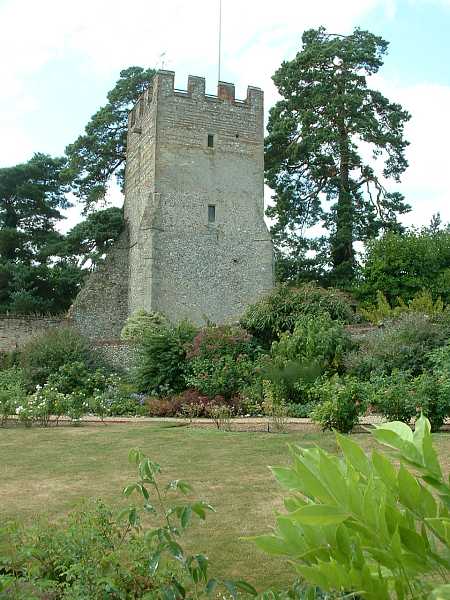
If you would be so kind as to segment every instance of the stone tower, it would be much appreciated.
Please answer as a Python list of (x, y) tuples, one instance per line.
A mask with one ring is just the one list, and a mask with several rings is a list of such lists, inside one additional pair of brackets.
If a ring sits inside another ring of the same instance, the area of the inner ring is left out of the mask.
[(263, 196), (263, 91), (249, 86), (246, 100), (235, 100), (234, 84), (219, 82), (217, 96), (205, 95), (205, 79), (189, 75), (187, 92), (174, 89), (174, 72), (160, 70), (154, 77), (152, 87), (145, 92), (129, 115), (124, 208), (126, 231), (108, 257), (104, 266), (91, 277), (72, 308), (73, 317), (91, 337), (114, 337), (128, 314), (140, 308), (161, 312), (174, 321), (186, 318), (198, 323), (207, 321), (220, 322), (236, 320), (248, 304), (270, 290), (273, 284), (272, 242), (264, 221)]

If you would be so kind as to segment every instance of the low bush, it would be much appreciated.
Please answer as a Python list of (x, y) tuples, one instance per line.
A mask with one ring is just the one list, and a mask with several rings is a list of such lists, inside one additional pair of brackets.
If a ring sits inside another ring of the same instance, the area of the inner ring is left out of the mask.
[(268, 431), (279, 432), (286, 432), (287, 416), (287, 408), (282, 389), (271, 381), (267, 380), (263, 380), (263, 387), (264, 399), (262, 405), (263, 411), (265, 416), (268, 417)]
[(334, 372), (340, 369), (344, 355), (352, 345), (348, 334), (341, 323), (333, 320), (327, 312), (317, 315), (304, 315), (298, 318), (291, 333), (287, 332), (281, 334), (279, 341), (272, 344), (271, 355), (277, 363), (285, 364), (290, 361), (296, 361), (303, 364), (317, 364), (321, 369)]
[(437, 433), (444, 423), (446, 418), (450, 416), (450, 378), (441, 374), (432, 374), (424, 373), (416, 378), (413, 382), (413, 386), (417, 397), (417, 413), (421, 412), (427, 417), (430, 422), (432, 431)]
[(424, 314), (416, 313), (408, 313), (401, 316), (395, 321), (386, 323), (383, 328), (366, 334), (360, 341), (358, 349), (347, 354), (344, 359), (344, 364), (348, 373), (357, 377), (368, 379), (372, 373), (383, 373), (390, 374), (395, 370), (410, 371), (413, 376), (431, 368), (430, 351), (445, 344), (449, 336), (448, 318), (444, 315), (433, 319)]
[(0, 425), (5, 425), (10, 417), (16, 414), (16, 409), (26, 394), (25, 376), (24, 371), (16, 367), (11, 368), (0, 371)]
[(160, 417), (174, 417), (179, 416), (191, 418), (192, 417), (209, 417), (211, 407), (216, 406), (228, 406), (234, 415), (242, 413), (242, 399), (237, 396), (227, 399), (219, 395), (211, 398), (200, 393), (195, 389), (188, 389), (180, 394), (172, 397), (160, 398), (151, 398), (146, 401), (147, 410), (151, 416)]
[(238, 326), (222, 325), (218, 326), (207, 326), (199, 331), (188, 348), (187, 355), (188, 359), (209, 359), (207, 360), (219, 359), (225, 356), (230, 356), (236, 358), (243, 355), (251, 357), (258, 353), (258, 348), (250, 334)]
[(406, 313), (421, 313), (429, 316), (436, 315), (441, 315), (444, 311), (444, 304), (439, 296), (434, 302), (430, 292), (426, 290), (416, 293), (412, 299), (406, 304), (402, 298), (397, 298), (396, 304), (391, 306), (386, 297), (382, 292), (378, 291), (376, 304), (368, 304), (364, 305), (359, 309), (362, 316), (373, 324), (380, 325), (385, 321), (394, 319), (400, 315)]
[(51, 374), (57, 372), (61, 366), (75, 362), (80, 362), (91, 365), (93, 361), (88, 342), (83, 336), (73, 329), (68, 327), (62, 327), (47, 332), (32, 339), (25, 344), (20, 355), (20, 362), (27, 375), (28, 383), (33, 390), (36, 385), (44, 385)]
[(419, 401), (417, 397), (417, 392), (415, 384), (409, 372), (395, 370), (389, 375), (379, 375), (372, 378), (371, 383), (372, 392), (371, 397), (371, 403), (380, 414), (390, 421), (400, 421), (408, 424), (417, 414)]
[(243, 355), (236, 358), (230, 355), (226, 355), (219, 358), (194, 358), (190, 360), (186, 370), (185, 382), (188, 387), (195, 389), (201, 394), (211, 398), (219, 396), (229, 399), (236, 395), (243, 389), (250, 384), (254, 376), (254, 363), (249, 359)]
[(147, 393), (153, 396), (164, 396), (183, 391), (185, 387), (185, 369), (187, 348), (194, 338), (197, 332), (196, 328), (188, 322), (182, 322), (177, 325), (170, 325), (146, 330), (138, 344), (138, 356), (136, 374), (136, 380), (139, 391)]
[(278, 286), (268, 295), (258, 302), (248, 307), (241, 320), (241, 325), (267, 347), (274, 341), (278, 339), (283, 332), (292, 332), (298, 319), (305, 315), (317, 316), (325, 312), (334, 320), (338, 320), (344, 323), (351, 323), (354, 319), (354, 313), (348, 299), (342, 292), (332, 289), (324, 289), (312, 284), (306, 284), (297, 288), (290, 288), (285, 285)]
[(157, 312), (149, 312), (141, 309), (134, 312), (126, 321), (121, 333), (121, 339), (130, 343), (139, 343), (146, 332), (168, 326), (168, 322), (165, 316)]
[(51, 416), (55, 416), (58, 421), (61, 416), (69, 414), (71, 410), (71, 399), (67, 396), (59, 392), (54, 388), (47, 385), (43, 387), (37, 386), (37, 390), (34, 394), (26, 396), (18, 405), (16, 409), (16, 413), (18, 418), (25, 426), (30, 427), (34, 423), (44, 427), (48, 427)]
[(137, 500), (120, 512), (113, 510), (99, 500), (86, 503), (56, 524), (45, 522), (29, 527), (11, 523), (2, 533), (7, 551), (0, 558), (0, 596), (6, 598), (35, 599), (39, 598), (69, 600), (93, 599), (158, 598), (167, 599), (207, 597), (207, 593), (220, 585), (226, 589), (241, 590), (245, 584), (208, 580), (208, 559), (201, 554), (188, 554), (181, 545), (187, 530), (195, 519), (204, 521), (208, 512), (214, 509), (204, 501), (187, 502), (182, 496), (192, 491), (191, 485), (180, 479), (170, 481), (164, 486), (160, 480), (161, 467), (137, 451), (132, 451), (129, 456), (137, 471), (137, 480), (124, 488), (123, 493), (127, 500), (132, 495), (138, 496)]
[(293, 418), (311, 418), (312, 413), (316, 409), (317, 405), (317, 401), (308, 401), (301, 404), (297, 403), (286, 403), (286, 413), (288, 417)]
[(135, 393), (133, 387), (119, 381), (114, 385), (110, 385), (104, 392), (95, 394), (90, 402), (90, 408), (95, 415), (101, 417), (130, 416), (145, 416), (149, 414), (145, 396), (146, 395)]
[(369, 397), (369, 390), (367, 384), (363, 383), (352, 377), (341, 377), (335, 375), (331, 378), (322, 380), (313, 387), (310, 393), (311, 398), (317, 402), (317, 405), (312, 412), (311, 416), (313, 420), (319, 424), (323, 430), (332, 430), (334, 429), (343, 433), (350, 433), (354, 427), (359, 421), (359, 417), (365, 413), (367, 408)]

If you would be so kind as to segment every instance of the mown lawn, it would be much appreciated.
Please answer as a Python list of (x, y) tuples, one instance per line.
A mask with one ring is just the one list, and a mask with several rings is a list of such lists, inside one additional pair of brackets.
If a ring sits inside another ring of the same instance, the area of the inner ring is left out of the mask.
[[(138, 447), (163, 466), (165, 478), (183, 478), (195, 486), (195, 496), (212, 504), (218, 510), (203, 524), (196, 524), (189, 535), (193, 550), (205, 552), (210, 558), (212, 573), (219, 576), (244, 577), (261, 588), (268, 584), (285, 583), (293, 579), (291, 567), (287, 564), (265, 556), (240, 537), (266, 532), (273, 522), (274, 511), (282, 508), (282, 495), (266, 466), (288, 463), (287, 443), (294, 443), (305, 446), (317, 444), (328, 450), (336, 451), (333, 434), (302, 433), (278, 434), (233, 432), (229, 433), (214, 430), (156, 425), (123, 425), (20, 429), (0, 429), (0, 519), (19, 518), (31, 523), (39, 515), (47, 515), (55, 519), (72, 509), (82, 497), (99, 497), (114, 505), (122, 505), (121, 488), (134, 480), (134, 472), (127, 460), (129, 448)], [(439, 434), (434, 437), (441, 457), (448, 469), (450, 451), (450, 434)], [(353, 435), (367, 450), (373, 446), (372, 437), (366, 434)]]

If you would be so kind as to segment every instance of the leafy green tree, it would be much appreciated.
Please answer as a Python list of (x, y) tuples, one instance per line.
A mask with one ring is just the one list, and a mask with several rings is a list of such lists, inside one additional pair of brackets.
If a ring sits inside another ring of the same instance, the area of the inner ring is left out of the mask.
[(123, 211), (115, 207), (111, 207), (89, 214), (86, 219), (73, 227), (66, 235), (61, 250), (65, 256), (70, 259), (81, 268), (85, 267), (86, 263), (90, 263), (91, 268), (96, 266), (120, 234), (123, 228)]
[(128, 113), (130, 109), (137, 101), (139, 97), (149, 85), (155, 72), (153, 69), (144, 69), (140, 67), (130, 67), (120, 72), (120, 77), (115, 86), (107, 95), (108, 102), (93, 115), (86, 126), (84, 134), (66, 148), (68, 163), (65, 173), (65, 177), (71, 184), (72, 190), (88, 210), (104, 197), (113, 174), (122, 186), (124, 179), (124, 165), (126, 154), (126, 144)]
[(82, 279), (81, 271), (56, 256), (62, 240), (61, 234), (56, 229), (57, 223), (63, 219), (61, 210), (69, 206), (66, 196), (67, 188), (61, 181), (61, 172), (65, 164), (65, 158), (54, 158), (37, 152), (28, 162), (11, 167), (0, 169), (0, 311), (17, 313), (46, 312), (56, 313), (65, 310), (78, 290)]
[(84, 274), (78, 267), (70, 264), (63, 260), (57, 259), (56, 263), (51, 265), (41, 264), (17, 264), (10, 262), (0, 262), (0, 312), (9, 312), (17, 314), (42, 313), (58, 314), (67, 310), (82, 285)]
[[(369, 32), (358, 29), (348, 36), (330, 34), (323, 27), (304, 31), (301, 50), (294, 59), (283, 63), (272, 77), (282, 98), (270, 111), (266, 144), (266, 181), (275, 192), (274, 203), (267, 214), (276, 221), (273, 230), (276, 242), (283, 250), (304, 258), (309, 248), (304, 236), (307, 229), (319, 224), (328, 231), (331, 263), (336, 281), (347, 281), (354, 276), (355, 260), (353, 242), (374, 237), (380, 229), (398, 229), (397, 215), (410, 210), (400, 193), (387, 191), (384, 180), (393, 179), (396, 183), (407, 166), (404, 151), (407, 145), (403, 135), (404, 125), (411, 117), (400, 105), (391, 102), (379, 92), (368, 87), (367, 78), (379, 71), (389, 43)], [(327, 211), (324, 200), (332, 204)], [(372, 161), (365, 160), (371, 152)]]
[(445, 303), (450, 303), (450, 227), (441, 228), (433, 224), (420, 230), (412, 229), (405, 233), (388, 232), (379, 239), (370, 241), (367, 245), (365, 258), (361, 271), (361, 281), (355, 290), (355, 294), (363, 301), (376, 301), (377, 292), (382, 292), (391, 304), (395, 304), (399, 296), (406, 302), (410, 301), (425, 288), (430, 291), (435, 300), (440, 296)]
[(61, 238), (55, 228), (55, 224), (63, 218), (61, 210), (69, 206), (65, 193), (68, 189), (61, 183), (61, 171), (65, 163), (64, 158), (53, 158), (45, 154), (37, 153), (26, 163), (0, 169), (0, 260), (25, 263), (36, 262), (44, 264), (49, 260), (49, 248)]

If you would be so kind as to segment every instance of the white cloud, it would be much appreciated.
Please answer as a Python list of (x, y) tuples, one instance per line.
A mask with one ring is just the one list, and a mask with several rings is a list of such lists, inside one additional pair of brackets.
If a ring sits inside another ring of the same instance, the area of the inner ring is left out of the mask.
[(420, 226), (428, 224), (434, 214), (439, 212), (445, 222), (450, 222), (450, 195), (447, 175), (448, 169), (448, 139), (450, 139), (450, 120), (447, 115), (450, 104), (450, 86), (429, 83), (404, 86), (381, 78), (376, 79), (376, 86), (392, 101), (398, 102), (411, 113), (411, 119), (405, 127), (405, 138), (411, 143), (405, 152), (410, 165), (402, 177), (401, 185), (399, 189), (405, 196), (406, 201), (411, 205), (413, 210), (402, 218), (404, 224)]
[[(182, 88), (186, 86), (188, 73), (206, 76), (208, 90), (213, 92), (217, 73), (217, 14), (218, 0), (164, 0), (130, 0), (126, 3), (116, 0), (40, 0), (34, 3), (27, 0), (4, 0), (0, 4), (0, 54), (5, 59), (2, 66), (2, 94), (0, 98), (0, 126), (2, 133), (0, 152), (0, 164), (8, 164), (27, 159), (32, 152), (40, 149), (40, 139), (34, 139), (26, 128), (24, 115), (34, 119), (50, 119), (45, 107), (38, 106), (27, 82), (58, 63), (65, 78), (71, 78), (70, 66), (63, 71), (64, 65), (81, 64), (87, 78), (77, 81), (77, 86), (89, 94), (88, 83), (97, 77), (115, 77), (120, 69), (131, 64), (157, 66), (162, 52), (166, 52), (165, 67), (176, 71), (176, 86)], [(276, 99), (276, 91), (270, 77), (282, 60), (291, 58), (299, 48), (302, 30), (323, 24), (332, 31), (347, 32), (374, 8), (383, 8), (387, 19), (395, 17), (396, 0), (316, 0), (310, 3), (279, 0), (275, 3), (258, 0), (223, 0), (223, 46), (222, 78), (236, 83), (238, 96), (243, 97), (248, 84), (261, 86), (265, 91), (267, 108)], [(441, 204), (441, 212), (446, 201), (445, 139), (449, 137), (447, 114), (450, 96), (450, 89), (443, 86), (424, 86), (404, 87), (385, 84), (393, 91), (387, 96), (398, 98), (413, 114), (413, 120), (408, 127), (410, 168), (404, 179), (403, 191), (415, 198), (423, 196), (423, 204), (415, 206), (418, 216), (428, 219), (428, 214)], [(427, 102), (433, 96), (433, 112), (429, 115)], [(450, 4), (450, 0), (419, 0), (444, 4)], [(72, 140), (60, 140), (62, 148)]]

